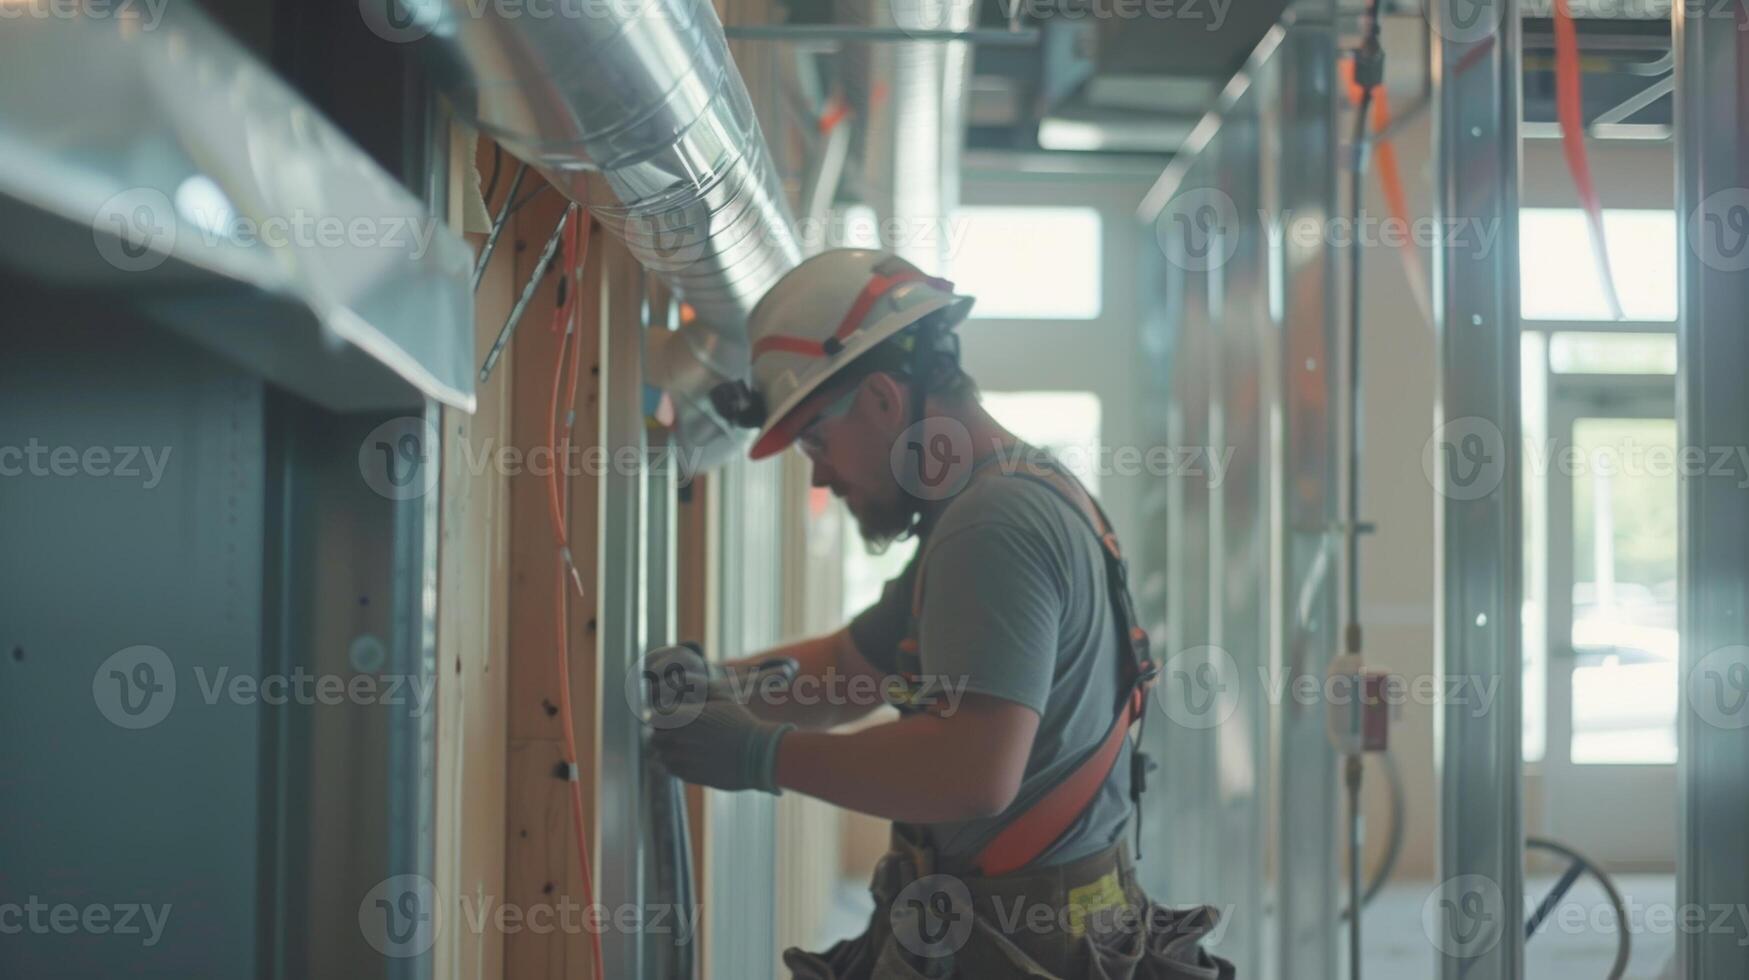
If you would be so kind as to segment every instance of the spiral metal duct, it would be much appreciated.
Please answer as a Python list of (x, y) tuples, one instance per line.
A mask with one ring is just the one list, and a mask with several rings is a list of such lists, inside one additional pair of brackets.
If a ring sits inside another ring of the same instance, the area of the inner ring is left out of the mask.
[[(931, 273), (945, 272), (947, 236), (945, 225), (959, 202), (959, 168), (963, 145), (965, 98), (970, 69), (970, 44), (958, 42), (853, 43), (844, 45), (842, 79), (847, 100), (862, 121), (859, 134), (861, 162), (867, 201), (881, 219), (882, 243)], [(838, 0), (838, 20), (851, 24), (907, 30), (964, 31), (972, 28), (976, 0)]]
[[(742, 437), (709, 407), (710, 387), (748, 374), (747, 316), (763, 293), (802, 258), (790, 213), (744, 83), (731, 58), (720, 22), (709, 0), (564, 0), (539, 17), (532, 7), (511, 17), (469, 0), (404, 0), (434, 66), (438, 85), (464, 117), (515, 155), (541, 170), (571, 199), (588, 205), (595, 218), (619, 236), (642, 264), (665, 281), (698, 315), (680, 332), (651, 332), (647, 353), (647, 380), (667, 390), (677, 403), (677, 441), (705, 466), (729, 456)], [(598, 171), (617, 200), (590, 200), (585, 179)]]

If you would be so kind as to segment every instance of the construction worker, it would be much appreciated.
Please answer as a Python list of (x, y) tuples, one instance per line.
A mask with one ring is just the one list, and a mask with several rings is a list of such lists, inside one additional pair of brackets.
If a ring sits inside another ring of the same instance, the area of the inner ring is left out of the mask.
[[(1125, 834), (1147, 767), (1128, 736), (1155, 670), (1134, 616), (1115, 539), (1097, 506), (1076, 481), (1002, 427), (980, 406), (974, 384), (960, 369), (956, 334), (973, 301), (889, 252), (842, 248), (810, 257), (774, 286), (752, 312), (753, 384), (720, 388), (713, 399), (730, 420), (759, 430), (750, 455), (762, 459), (797, 443), (813, 465), (813, 483), (841, 497), (873, 546), (916, 535), (918, 553), (876, 604), (831, 635), (801, 641), (734, 663), (707, 663), (694, 647), (666, 648), (646, 660), (646, 676), (666, 684), (651, 742), (664, 767), (682, 780), (728, 790), (794, 791), (893, 821), (893, 844), (871, 884), (878, 907), (867, 933), (819, 954), (790, 949), (784, 959), (794, 976), (814, 980), (962, 977), (1218, 978), (1232, 969), (1199, 945), (1217, 923), (1213, 909), (1169, 910), (1149, 902), (1136, 883)], [(848, 732), (831, 730), (886, 703), (900, 709), (897, 720)]]

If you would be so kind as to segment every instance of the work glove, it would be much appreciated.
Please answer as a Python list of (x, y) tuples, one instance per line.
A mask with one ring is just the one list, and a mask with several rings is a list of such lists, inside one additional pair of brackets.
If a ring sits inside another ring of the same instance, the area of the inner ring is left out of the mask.
[(665, 770), (683, 781), (730, 791), (753, 789), (779, 794), (776, 778), (776, 760), (780, 742), (796, 725), (761, 721), (745, 705), (727, 699), (707, 699), (700, 703), (681, 702), (679, 709), (659, 724), (653, 718), (650, 745)]
[(697, 643), (686, 642), (678, 645), (657, 648), (646, 655), (641, 673), (649, 701), (660, 712), (664, 706), (708, 698), (732, 700), (745, 704), (763, 692), (785, 685), (793, 678), (798, 668), (796, 661), (790, 658), (773, 658), (753, 664), (728, 665), (706, 661)]

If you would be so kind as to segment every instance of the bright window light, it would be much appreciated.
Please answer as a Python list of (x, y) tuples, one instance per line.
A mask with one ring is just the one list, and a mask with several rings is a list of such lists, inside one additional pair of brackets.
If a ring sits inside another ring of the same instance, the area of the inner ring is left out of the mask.
[(957, 291), (978, 298), (971, 317), (987, 319), (1047, 319), (1080, 320), (1097, 318), (1101, 311), (1102, 264), (1100, 215), (1095, 209), (1070, 207), (1001, 207), (963, 207), (955, 211), (949, 229), (947, 276), (955, 282)]
[[(1612, 319), (1592, 250), (1584, 211), (1570, 208), (1525, 208), (1520, 211), (1521, 316), (1531, 320), (1600, 321)], [(1664, 210), (1604, 210), (1604, 235), (1619, 299), (1628, 320), (1675, 321), (1677, 310), (1677, 249), (1675, 213)]]
[(1101, 403), (1097, 394), (1083, 391), (1028, 391), (1024, 392), (983, 392), (980, 402), (996, 421), (1029, 445), (1049, 451), (1092, 493), (1098, 495), (1099, 485)]
[(1558, 331), (1552, 335), (1549, 347), (1549, 367), (1556, 374), (1622, 374), (1675, 375), (1677, 371), (1677, 339), (1673, 333), (1599, 332)]

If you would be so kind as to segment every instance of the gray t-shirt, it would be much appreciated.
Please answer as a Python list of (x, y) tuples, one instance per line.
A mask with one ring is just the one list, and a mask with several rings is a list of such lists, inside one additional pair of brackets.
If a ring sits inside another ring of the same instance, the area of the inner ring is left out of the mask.
[[(928, 554), (919, 638), (921, 674), (976, 693), (998, 697), (1032, 708), (1041, 718), (1019, 794), (1008, 810), (994, 818), (929, 825), (929, 831), (944, 862), (971, 858), (1014, 816), (1043, 795), (1100, 744), (1114, 720), (1123, 669), (1101, 545), (1075, 509), (1050, 488), (1028, 478), (993, 473), (981, 476), (944, 510), (918, 550)], [(1037, 865), (1055, 865), (1079, 859), (1116, 843), (1128, 821), (1131, 747), (1127, 738), (1112, 772), (1093, 803)], [(906, 635), (917, 565), (915, 557), (901, 575), (886, 585), (880, 601), (854, 618), (849, 629), (859, 652), (882, 673), (893, 673), (895, 648)]]

